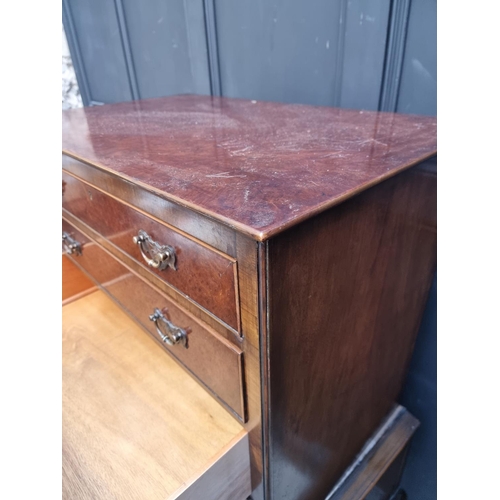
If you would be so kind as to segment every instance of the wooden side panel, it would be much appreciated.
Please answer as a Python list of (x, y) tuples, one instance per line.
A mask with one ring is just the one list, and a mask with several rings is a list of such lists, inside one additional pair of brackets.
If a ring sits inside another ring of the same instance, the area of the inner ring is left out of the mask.
[(270, 240), (268, 258), (269, 327), (267, 344), (270, 370), (268, 377), (270, 432), (270, 486), (273, 500), (324, 498), (366, 440), (388, 412), (401, 389), (435, 267), (436, 251), (436, 177), (434, 172), (418, 167), (397, 176), (357, 196), (333, 209)]
[(258, 271), (259, 267), (258, 254), (259, 244), (247, 237), (236, 234), (236, 245), (239, 275), (239, 282), (241, 302), (242, 334), (242, 348), (244, 352), (244, 363), (246, 404), (248, 419), (245, 425), (249, 438), (251, 468), (252, 500), (263, 500), (263, 451), (262, 447), (263, 433), (261, 423), (261, 363), (259, 343), (259, 320), (260, 316), (259, 301), (259, 286)]
[(244, 500), (249, 496), (251, 491), (249, 449), (248, 435), (244, 432), (241, 436), (237, 437), (221, 454), (213, 459), (213, 464), (198, 477), (194, 479), (191, 483), (179, 491), (172, 495), (171, 499), (186, 500), (200, 499), (207, 500), (234, 500), (239, 499)]

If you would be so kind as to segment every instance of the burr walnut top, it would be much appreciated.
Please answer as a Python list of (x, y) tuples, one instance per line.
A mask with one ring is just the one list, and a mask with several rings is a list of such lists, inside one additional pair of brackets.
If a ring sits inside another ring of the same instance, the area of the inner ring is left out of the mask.
[(391, 176), (436, 154), (436, 119), (431, 117), (268, 102), (204, 96), (183, 95), (63, 111), (63, 153), (101, 169), (111, 172), (163, 197), (216, 219), (258, 240), (263, 240), (344, 200)]

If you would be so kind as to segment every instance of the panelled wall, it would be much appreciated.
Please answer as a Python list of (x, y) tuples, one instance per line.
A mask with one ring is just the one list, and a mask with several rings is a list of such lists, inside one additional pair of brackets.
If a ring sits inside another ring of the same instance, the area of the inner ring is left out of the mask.
[(184, 93), (212, 94), (256, 99), (369, 109), (378, 109), (427, 114), (436, 114), (436, 0), (430, 0), (245, 0), (149, 0), (143, 3), (132, 0), (63, 0), (64, 23), (84, 103), (88, 105)]
[[(265, 100), (433, 115), (436, 111), (436, 0), (67, 0), (63, 0), (63, 21), (84, 105), (91, 105), (183, 93), (209, 94)], [(411, 497), (423, 500), (436, 498), (436, 294), (434, 285), (417, 343), (407, 383), (400, 400), (423, 422), (411, 450), (403, 482)]]

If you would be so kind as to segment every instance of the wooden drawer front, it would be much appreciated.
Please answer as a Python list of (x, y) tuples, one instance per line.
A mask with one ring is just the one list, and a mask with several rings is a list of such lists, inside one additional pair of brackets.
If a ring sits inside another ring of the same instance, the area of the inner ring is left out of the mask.
[[(172, 229), (125, 204), (63, 172), (64, 189), (63, 200), (63, 208), (106, 238), (139, 263), (156, 274), (164, 281), (213, 314), (235, 330), (239, 331), (239, 312), (237, 288), (237, 267), (235, 259), (221, 253)], [(137, 235), (139, 230), (143, 230), (155, 241), (162, 245), (169, 245), (175, 249), (177, 271), (170, 268), (159, 270), (147, 266), (141, 254), (140, 248), (133, 242), (133, 237)]]
[[(75, 258), (75, 262), (86, 270), (93, 268), (92, 278), (100, 284), (108, 283), (118, 278), (123, 275), (123, 266), (113, 259), (96, 244), (66, 221), (63, 218), (62, 225), (62, 230), (82, 246), (82, 255), (72, 254)], [(62, 249), (64, 253), (66, 250), (65, 242), (63, 241)]]
[[(243, 422), (245, 417), (242, 384), (242, 351), (204, 324), (195, 318), (187, 311), (174, 303), (120, 263), (110, 254), (75, 228), (66, 223), (66, 228), (82, 246), (82, 255), (71, 254), (72, 260), (82, 268), (99, 284), (135, 319), (143, 326), (160, 345), (177, 359), (209, 389), (212, 393)], [(154, 324), (149, 318), (157, 307), (175, 325), (188, 331), (187, 348), (180, 344), (171, 346), (161, 341)]]
[(64, 254), (62, 257), (62, 299), (63, 305), (73, 300), (75, 300), (97, 289), (94, 283)]

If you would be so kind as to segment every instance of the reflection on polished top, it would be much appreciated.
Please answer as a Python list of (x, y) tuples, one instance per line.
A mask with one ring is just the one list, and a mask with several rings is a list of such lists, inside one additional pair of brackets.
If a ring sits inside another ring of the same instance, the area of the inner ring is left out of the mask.
[(431, 117), (372, 112), (212, 97), (183, 95), (73, 110), (63, 112), (63, 153), (142, 185), (163, 197), (209, 215), (260, 240), (264, 239), (317, 213), (408, 167), (436, 154), (436, 119)]

